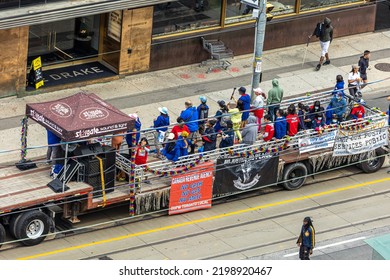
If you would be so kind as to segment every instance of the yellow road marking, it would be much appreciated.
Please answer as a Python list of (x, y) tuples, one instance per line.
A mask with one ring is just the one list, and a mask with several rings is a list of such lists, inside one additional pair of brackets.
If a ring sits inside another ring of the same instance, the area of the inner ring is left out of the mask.
[(178, 228), (186, 226), (205, 222), (222, 218), (241, 214), (262, 209), (290, 203), (294, 202), (322, 196), (330, 194), (363, 187), (369, 185), (390, 181), (390, 177), (363, 183), (353, 185), (334, 189), (313, 194), (280, 201), (272, 203), (257, 206), (240, 210), (217, 215), (209, 217), (186, 222), (152, 229), (135, 233), (125, 235), (93, 242), (83, 244), (66, 248), (51, 251), (39, 254), (18, 258), (18, 260), (24, 260), (33, 259), (46, 256), (53, 255), (65, 252), (84, 248), (97, 245), (104, 244), (129, 238), (135, 237), (152, 233)]

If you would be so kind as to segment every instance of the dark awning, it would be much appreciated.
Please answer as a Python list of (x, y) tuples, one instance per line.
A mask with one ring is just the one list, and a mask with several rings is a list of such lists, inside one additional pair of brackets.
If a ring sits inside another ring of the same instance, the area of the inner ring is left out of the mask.
[(115, 133), (116, 132), (124, 132), (133, 129), (135, 120), (131, 118), (126, 114), (106, 102), (94, 94), (78, 93), (72, 96), (52, 101), (40, 103), (26, 104), (26, 115), (53, 132), (65, 141), (70, 141), (81, 140)]
[(174, 2), (171, 0), (91, 0), (71, 1), (63, 1), (32, 6), (10, 9), (0, 10), (0, 29), (8, 29), (16, 27), (27, 26), (63, 20), (73, 18), (91, 15), (102, 14), (113, 11), (118, 10), (130, 9), (156, 5), (157, 4), (169, 2)]

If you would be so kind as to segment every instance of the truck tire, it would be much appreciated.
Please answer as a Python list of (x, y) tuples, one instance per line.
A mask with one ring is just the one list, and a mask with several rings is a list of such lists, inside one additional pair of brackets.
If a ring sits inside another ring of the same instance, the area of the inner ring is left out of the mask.
[(10, 218), (9, 225), (9, 231), (10, 235), (16, 239), (18, 239), (20, 238), (16, 236), (16, 225), (19, 219), (22, 214), (15, 214)]
[(298, 189), (305, 183), (308, 172), (307, 168), (305, 164), (301, 162), (295, 162), (297, 163), (290, 164), (286, 167), (284, 168), (282, 180), (283, 182), (282, 184), (285, 189), (290, 190), (294, 190)]
[(29, 211), (21, 214), (17, 221), (15, 225), (15, 234), (18, 239), (21, 239), (22, 244), (29, 246), (37, 245), (43, 241), (48, 233), (52, 223), (50, 220), (51, 218), (44, 213), (38, 210)]
[(383, 166), (385, 159), (385, 151), (381, 148), (379, 148), (375, 150), (375, 158), (364, 161), (357, 165), (363, 172), (368, 173), (373, 173), (377, 171)]
[(0, 248), (5, 240), (6, 232), (4, 227), (0, 222)]

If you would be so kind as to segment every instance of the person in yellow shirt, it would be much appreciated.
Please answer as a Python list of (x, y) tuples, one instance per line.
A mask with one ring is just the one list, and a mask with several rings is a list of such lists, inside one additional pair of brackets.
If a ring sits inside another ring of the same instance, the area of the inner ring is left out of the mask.
[(240, 110), (237, 107), (237, 106), (236, 102), (232, 101), (230, 101), (229, 106), (229, 113), (231, 116), (231, 120), (233, 124), (233, 128), (235, 135), (235, 136), (239, 143), (240, 142), (242, 141), (242, 137), (240, 131), (242, 114)]

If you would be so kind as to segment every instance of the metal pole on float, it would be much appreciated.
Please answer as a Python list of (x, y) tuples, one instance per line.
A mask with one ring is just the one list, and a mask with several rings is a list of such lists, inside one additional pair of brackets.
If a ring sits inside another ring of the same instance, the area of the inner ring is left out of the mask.
[(69, 145), (67, 141), (66, 144), (65, 149), (64, 166), (64, 179), (62, 183), (62, 192), (66, 191), (65, 190), (65, 186), (66, 176), (67, 169), (68, 153), (68, 145)]

